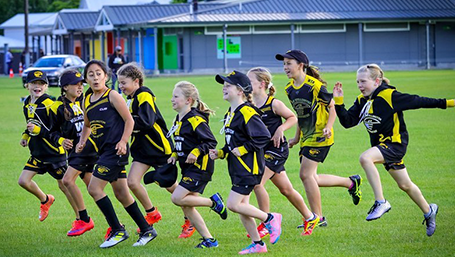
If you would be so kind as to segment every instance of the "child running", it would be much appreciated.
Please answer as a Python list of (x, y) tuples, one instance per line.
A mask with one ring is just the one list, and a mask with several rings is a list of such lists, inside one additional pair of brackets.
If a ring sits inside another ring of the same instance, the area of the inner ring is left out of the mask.
[(346, 128), (353, 127), (363, 122), (370, 136), (371, 147), (360, 155), (360, 163), (366, 174), (369, 182), (373, 189), (375, 200), (374, 204), (368, 212), (367, 221), (378, 219), (391, 209), (391, 204), (384, 198), (379, 173), (375, 164), (382, 163), (385, 168), (396, 182), (399, 188), (408, 194), (424, 214), (424, 223), (426, 223), (426, 236), (432, 236), (436, 228), (436, 216), (438, 212), (438, 205), (428, 203), (417, 186), (411, 180), (403, 161), (408, 146), (408, 134), (402, 111), (423, 108), (439, 108), (444, 109), (455, 106), (455, 100), (435, 99), (406, 94), (397, 91), (395, 87), (389, 85), (389, 80), (384, 77), (384, 73), (377, 64), (369, 64), (359, 68), (357, 72), (357, 84), (361, 93), (357, 98), (352, 107), (346, 110), (343, 99), (342, 83), (337, 82), (334, 88), (335, 108), (342, 126)]
[(224, 126), (220, 132), (225, 134), (225, 145), (221, 150), (210, 149), (210, 159), (226, 158), (228, 163), (228, 168), (232, 184), (231, 191), (227, 203), (228, 209), (239, 214), (241, 220), (245, 228), (253, 241), (250, 245), (240, 251), (239, 254), (262, 253), (267, 252), (267, 248), (265, 243), (261, 239), (256, 228), (255, 218), (260, 220), (268, 230), (270, 235), (270, 241), (273, 245), (279, 240), (281, 233), (281, 229), (282, 215), (278, 213), (267, 213), (258, 209), (249, 203), (250, 195), (256, 185), (260, 184), (264, 169), (265, 164), (264, 155), (264, 148), (269, 142), (271, 137), (269, 132), (259, 116), (258, 111), (252, 103), (252, 88), (251, 83), (246, 75), (238, 71), (233, 71), (227, 76), (216, 75), (215, 79), (218, 83), (223, 84), (223, 99), (229, 102), (230, 106), (224, 118)]
[(105, 186), (110, 183), (116, 197), (121, 203), (140, 229), (139, 239), (132, 246), (142, 246), (154, 239), (157, 235), (155, 229), (149, 225), (141, 213), (134, 198), (130, 194), (127, 183), (125, 166), (128, 162), (129, 151), (127, 142), (133, 130), (134, 121), (123, 98), (117, 92), (107, 88), (106, 83), (109, 78), (108, 68), (104, 62), (97, 60), (91, 60), (84, 69), (84, 77), (90, 86), (88, 93), (84, 101), (84, 125), (80, 140), (76, 147), (76, 153), (82, 152), (91, 133), (97, 149), (99, 158), (95, 166), (88, 190), (105, 217), (111, 229), (107, 238), (99, 247), (104, 248), (112, 247), (125, 240), (130, 236), (120, 223), (110, 200), (104, 191)]
[(177, 160), (182, 171), (182, 179), (172, 195), (172, 202), (177, 205), (182, 207), (187, 217), (202, 237), (201, 241), (195, 248), (205, 248), (218, 247), (218, 242), (210, 233), (202, 217), (195, 207), (210, 207), (224, 219), (227, 219), (227, 211), (220, 195), (217, 193), (209, 198), (200, 197), (211, 178), (214, 170), (214, 161), (209, 158), (209, 149), (215, 149), (217, 142), (209, 127), (209, 116), (213, 111), (208, 108), (200, 99), (198, 90), (194, 85), (186, 81), (181, 81), (176, 84), (172, 96), (172, 107), (178, 114), (169, 134), (173, 133), (175, 144), (175, 151), (168, 161), (170, 163), (175, 164)]
[(333, 131), (333, 124), (336, 118), (336, 114), (332, 94), (328, 93), (325, 85), (326, 83), (321, 77), (316, 68), (309, 65), (309, 60), (306, 54), (300, 50), (290, 50), (283, 54), (277, 54), (275, 59), (283, 61), (284, 70), (287, 76), (291, 80), (284, 89), (290, 101), (293, 108), (297, 114), (298, 124), (294, 138), (289, 140), (289, 147), (296, 145), (300, 140), (300, 177), (304, 185), (306, 193), (311, 210), (321, 218), (319, 226), (327, 226), (327, 222), (325, 218), (322, 214), (322, 208), (320, 191), (319, 187), (346, 187), (351, 196), (354, 204), (357, 205), (361, 199), (361, 194), (360, 187), (362, 180), (359, 175), (354, 175), (348, 178), (332, 175), (322, 174), (318, 175), (317, 170), (318, 164), (323, 162), (327, 156), (330, 149), (334, 142)]
[[(131, 153), (133, 160), (128, 176), (128, 185), (130, 189), (145, 209), (146, 213), (145, 218), (150, 225), (152, 225), (162, 219), (162, 215), (152, 203), (146, 189), (141, 183), (141, 179), (150, 167), (157, 169), (166, 164), (172, 153), (173, 149), (173, 144), (171, 139), (166, 137), (168, 131), (165, 121), (156, 104), (156, 98), (152, 91), (147, 87), (143, 86), (144, 82), (144, 74), (137, 64), (132, 63), (121, 66), (117, 73), (120, 89), (127, 97), (127, 103), (130, 112), (134, 120), (134, 127), (131, 139)], [(191, 236), (194, 231), (190, 223), (185, 220), (181, 237), (185, 238)], [(176, 183), (166, 189), (172, 194), (178, 183)], [(189, 225), (185, 226), (187, 222)]]
[[(284, 103), (274, 97), (275, 89), (272, 83), (272, 76), (266, 68), (258, 67), (249, 70), (247, 75), (251, 82), (253, 91), (252, 94), (255, 105), (262, 111), (262, 120), (272, 136), (271, 140), (264, 149), (265, 155), (265, 170), (260, 183), (254, 189), (260, 210), (268, 213), (270, 208), (269, 196), (264, 186), (269, 179), (278, 187), (280, 191), (293, 205), (303, 216), (304, 228), (302, 235), (311, 235), (312, 231), (319, 221), (319, 217), (311, 212), (306, 205), (302, 197), (293, 187), (285, 171), (284, 165), (288, 157), (289, 151), (287, 141), (283, 133), (297, 123), (297, 119), (291, 110), (284, 105)], [(261, 238), (267, 235), (268, 231), (262, 222), (258, 227), (258, 231)], [(285, 123), (281, 122), (284, 117)]]
[(50, 194), (45, 194), (36, 183), (32, 180), (35, 175), (49, 173), (53, 178), (57, 180), (59, 188), (66, 196), (77, 216), (78, 216), (77, 206), (68, 190), (63, 184), (62, 179), (67, 168), (65, 150), (59, 145), (54, 143), (50, 136), (52, 129), (52, 115), (54, 103), (46, 93), (48, 86), (48, 82), (46, 74), (39, 70), (35, 70), (28, 73), (26, 79), (26, 87), (29, 91), (30, 95), (25, 99), (23, 109), (24, 115), (27, 123), (25, 132), (23, 134), (19, 144), (24, 147), (29, 147), (31, 156), (25, 165), (18, 181), (19, 185), (39, 199), (41, 203), (39, 215), (39, 220), (43, 221), (48, 217), (49, 209), (55, 200), (54, 196)]
[(92, 175), (93, 168), (97, 158), (97, 153), (92, 138), (90, 137), (84, 150), (80, 153), (75, 153), (75, 147), (79, 141), (80, 136), (84, 125), (84, 117), (82, 109), (83, 99), (83, 79), (82, 75), (79, 71), (72, 69), (64, 71), (60, 78), (61, 95), (52, 108), (56, 110), (54, 125), (57, 130), (51, 134), (55, 142), (58, 142), (64, 149), (68, 151), (68, 168), (63, 177), (63, 182), (74, 200), (78, 211), (77, 219), (73, 222), (72, 227), (67, 234), (69, 236), (78, 236), (94, 228), (93, 220), (88, 215), (81, 192), (75, 182), (79, 175), (88, 188)]

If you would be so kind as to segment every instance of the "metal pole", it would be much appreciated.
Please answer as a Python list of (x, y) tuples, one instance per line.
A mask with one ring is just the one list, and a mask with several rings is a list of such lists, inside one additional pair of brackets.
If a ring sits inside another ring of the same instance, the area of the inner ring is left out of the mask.
[(430, 69), (431, 68), (430, 57), (430, 22), (429, 19), (426, 23), (426, 69)]
[(105, 59), (105, 32), (103, 31), (101, 31), (101, 59), (104, 63)]
[(223, 29), (223, 40), (224, 44), (223, 49), (224, 67), (224, 73), (228, 73), (228, 69), (227, 52), (227, 29), (228, 25), (226, 24), (224, 24)]
[(154, 74), (158, 75), (159, 74), (158, 59), (158, 28), (156, 27), (154, 27)]
[(8, 51), (9, 50), (8, 45), (9, 44), (4, 44), (4, 61), (3, 59), (4, 67), (4, 73), (5, 75), (9, 74), (8, 67), (6, 60)]
[(293, 24), (291, 24), (291, 49), (295, 49), (295, 35), (294, 31), (295, 29), (295, 25)]
[(142, 31), (140, 28), (138, 31), (138, 46), (139, 50), (138, 48), (139, 52), (139, 63), (143, 65), (142, 62)]
[(361, 23), (358, 24), (359, 41), (359, 66), (361, 66), (362, 65), (364, 61), (363, 60), (363, 24)]
[(28, 12), (29, 2), (30, 1), (26, 0), (24, 2), (24, 21), (25, 39), (25, 67), (23, 68), (28, 68), (30, 65), (30, 60), (29, 45), (28, 38), (29, 40), (28, 21)]

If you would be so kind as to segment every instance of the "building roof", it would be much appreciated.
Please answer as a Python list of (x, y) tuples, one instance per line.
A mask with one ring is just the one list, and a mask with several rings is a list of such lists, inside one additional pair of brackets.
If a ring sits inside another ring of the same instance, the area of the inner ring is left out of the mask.
[(87, 29), (93, 30), (94, 27), (100, 12), (98, 11), (79, 10), (63, 10), (59, 12), (59, 17), (67, 30), (89, 30)]
[(103, 6), (122, 5), (133, 5), (144, 4), (154, 2), (153, 0), (127, 0), (129, 1), (121, 0), (81, 0), (79, 5), (79, 9), (86, 9), (92, 11), (97, 11), (102, 10)]
[[(54, 23), (57, 16), (57, 13), (29, 13), (28, 18), (29, 27), (47, 27), (47, 26), (51, 27)], [(17, 14), (0, 25), (0, 29), (23, 28), (24, 26), (24, 14), (22, 13), (18, 13), (20, 14)]]
[(221, 23), (225, 22), (236, 23), (262, 21), (270, 22), (335, 21), (368, 20), (435, 19), (455, 19), (455, 0), (409, 0), (405, 1), (399, 0), (371, 0), (367, 2), (363, 0), (321, 0), (317, 1), (307, 0), (282, 0), (278, 1), (274, 0), (244, 0), (242, 1), (236, 1), (228, 5), (213, 9), (199, 10), (194, 16), (188, 13), (181, 15), (154, 20), (150, 20), (149, 23), (175, 24), (184, 23)]

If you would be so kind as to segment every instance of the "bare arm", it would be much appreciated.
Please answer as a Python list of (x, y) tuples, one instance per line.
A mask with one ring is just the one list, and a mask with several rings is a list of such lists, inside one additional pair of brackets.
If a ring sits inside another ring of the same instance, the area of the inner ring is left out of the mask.
[[(86, 142), (91, 133), (90, 122), (87, 116), (87, 114), (85, 108), (84, 106), (84, 125), (82, 130), (80, 139), (75, 149), (76, 153), (80, 153), (84, 148), (86, 144)], [(85, 104), (82, 105), (85, 106)]]
[(121, 95), (114, 91), (111, 91), (109, 95), (109, 99), (112, 104), (124, 121), (125, 122), (123, 134), (121, 139), (117, 144), (115, 149), (117, 150), (117, 155), (123, 155), (127, 153), (126, 145), (132, 133), (134, 126), (134, 121), (129, 111), (125, 101), (121, 96)]
[(332, 98), (328, 107), (329, 109), (329, 115), (327, 123), (324, 129), (323, 128), (323, 133), (326, 138), (330, 138), (332, 136), (332, 132), (331, 131), (337, 115), (336, 114), (335, 106), (335, 102)]
[(271, 140), (274, 141), (274, 145), (275, 147), (279, 147), (282, 141), (283, 143), (284, 141), (284, 131), (285, 131), (289, 129), (297, 123), (297, 119), (293, 112), (281, 101), (275, 99), (272, 104), (272, 107), (274, 111), (274, 113), (284, 118), (286, 120), (285, 121), (282, 125), (278, 127)]

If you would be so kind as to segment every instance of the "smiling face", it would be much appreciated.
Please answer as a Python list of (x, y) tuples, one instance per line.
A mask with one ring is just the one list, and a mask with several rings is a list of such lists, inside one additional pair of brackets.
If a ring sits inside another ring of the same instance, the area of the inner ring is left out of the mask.
[(98, 64), (91, 64), (87, 71), (87, 75), (86, 80), (94, 92), (104, 91), (106, 89), (106, 85), (107, 75), (103, 70)]
[(283, 63), (283, 68), (285, 73), (289, 79), (294, 78), (294, 79), (298, 77), (302, 72), (303, 74), (303, 63), (299, 63), (294, 59), (284, 58)]
[(78, 82), (78, 83), (74, 85), (70, 85), (64, 86), (64, 88), (66, 92), (67, 97), (71, 99), (72, 98), (76, 98), (82, 95), (84, 88), (82, 82)]
[(43, 95), (46, 91), (48, 87), (48, 85), (43, 81), (38, 80), (30, 83), (27, 83), (27, 88), (29, 91), (31, 96), (36, 99)]
[(357, 75), (357, 84), (360, 91), (364, 97), (369, 97), (379, 85), (379, 79), (375, 80), (371, 78), (371, 76), (369, 72), (358, 72)]
[(223, 86), (223, 99), (229, 102), (230, 102), (237, 99), (242, 97), (243, 93), (236, 85), (231, 84), (227, 82), (225, 82)]
[(125, 95), (132, 96), (134, 93), (139, 87), (139, 79), (132, 80), (134, 79), (131, 78), (126, 76), (120, 75), (118, 76), (119, 86), (119, 87)]
[(185, 109), (189, 109), (191, 106), (191, 99), (184, 96), (183, 91), (179, 88), (178, 87), (173, 90), (172, 98), (171, 99), (172, 107), (175, 111), (179, 112)]

